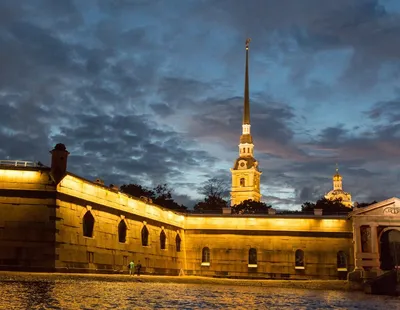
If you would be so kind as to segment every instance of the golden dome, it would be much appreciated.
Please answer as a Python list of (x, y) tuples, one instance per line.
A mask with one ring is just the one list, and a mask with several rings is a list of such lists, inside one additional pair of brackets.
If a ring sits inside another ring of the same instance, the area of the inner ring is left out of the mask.
[(340, 175), (338, 171), (338, 167), (336, 167), (336, 172), (333, 176), (333, 181), (340, 181), (342, 180), (342, 176)]

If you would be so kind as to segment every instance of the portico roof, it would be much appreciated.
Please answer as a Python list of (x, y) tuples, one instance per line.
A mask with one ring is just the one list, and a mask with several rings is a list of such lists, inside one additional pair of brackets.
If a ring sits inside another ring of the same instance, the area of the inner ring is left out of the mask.
[[(394, 197), (375, 203), (366, 207), (360, 208), (354, 208), (353, 211), (347, 216), (350, 218), (354, 216), (359, 216), (366, 215), (377, 209), (384, 208), (382, 215), (386, 213), (394, 215), (397, 214), (400, 218), (400, 199), (396, 197)], [(386, 210), (385, 206), (386, 207), (390, 207), (388, 206), (392, 206), (394, 210), (390, 209)]]

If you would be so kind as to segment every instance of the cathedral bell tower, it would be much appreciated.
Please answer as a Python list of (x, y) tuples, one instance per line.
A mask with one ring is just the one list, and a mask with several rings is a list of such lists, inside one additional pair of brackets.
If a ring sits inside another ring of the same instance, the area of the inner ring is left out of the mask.
[(253, 140), (251, 135), (250, 114), (249, 85), (249, 67), (248, 63), (250, 39), (246, 39), (246, 44), (245, 80), (244, 99), (244, 106), (242, 128), (242, 135), (240, 136), (239, 151), (239, 156), (236, 160), (233, 168), (230, 169), (232, 176), (231, 201), (231, 207), (246, 200), (250, 199), (254, 201), (260, 201), (261, 197), (260, 190), (260, 177), (262, 173), (259, 169), (257, 160), (253, 156), (254, 147)]

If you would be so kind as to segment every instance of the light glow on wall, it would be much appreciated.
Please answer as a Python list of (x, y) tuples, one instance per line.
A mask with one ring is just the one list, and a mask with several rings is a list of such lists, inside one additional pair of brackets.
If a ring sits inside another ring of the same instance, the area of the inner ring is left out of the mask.
[(119, 209), (122, 211), (127, 212), (166, 223), (179, 226), (180, 228), (184, 228), (185, 219), (184, 215), (176, 214), (168, 210), (165, 210), (158, 206), (151, 204), (149, 204), (139, 199), (132, 198), (122, 193), (114, 191), (110, 189), (72, 175), (66, 175), (57, 187), (57, 191), (63, 193), (84, 199), (88, 201), (104, 205), (114, 209)]
[(0, 170), (0, 181), (5, 182), (38, 182), (40, 179), (42, 175), (43, 174), (39, 171), (13, 170), (4, 169)]
[(352, 232), (351, 222), (346, 219), (334, 219), (312, 218), (288, 218), (266, 217), (253, 218), (241, 217), (214, 217), (188, 216), (186, 218), (185, 229), (206, 229), (257, 230), (291, 231), (312, 231), (335, 232)]

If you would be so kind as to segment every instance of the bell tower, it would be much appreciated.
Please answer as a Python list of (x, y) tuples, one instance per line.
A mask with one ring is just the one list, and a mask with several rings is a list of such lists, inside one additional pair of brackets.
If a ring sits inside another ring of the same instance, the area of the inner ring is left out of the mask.
[(239, 156), (236, 160), (233, 168), (230, 169), (232, 176), (231, 199), (231, 206), (233, 206), (249, 199), (256, 201), (260, 201), (261, 197), (260, 190), (260, 177), (262, 173), (259, 169), (257, 160), (253, 156), (254, 147), (253, 140), (251, 135), (250, 114), (249, 83), (249, 63), (248, 65), (250, 39), (247, 39), (245, 47), (246, 49), (245, 72), (244, 103), (242, 130), (242, 135), (240, 136), (239, 151)]

